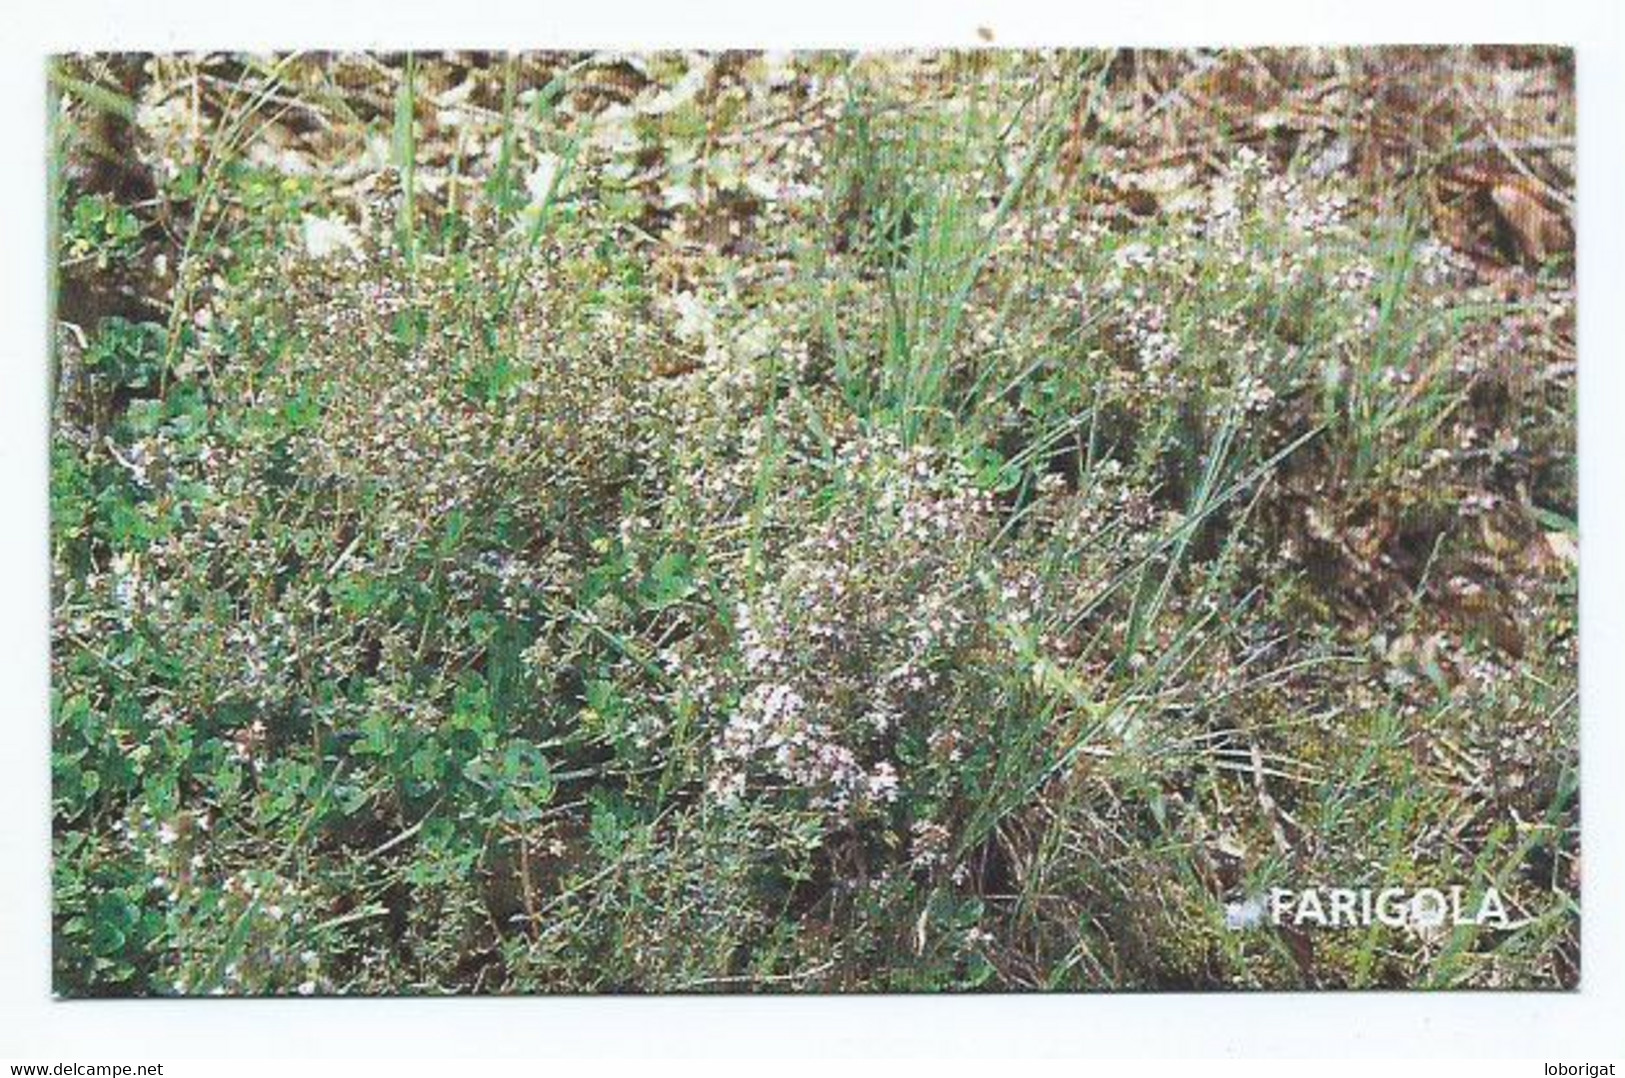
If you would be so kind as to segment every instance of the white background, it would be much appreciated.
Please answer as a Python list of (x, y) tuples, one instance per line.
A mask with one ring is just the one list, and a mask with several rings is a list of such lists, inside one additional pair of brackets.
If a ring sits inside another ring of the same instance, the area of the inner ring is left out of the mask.
[[(1625, 115), (1625, 54), (1616, 2), (1376, 0), (1320, 4), (1160, 2), (1084, 3), (826, 0), (809, 3), (594, 0), (517, 2), (282, 0), (127, 3), (43, 0), (0, 18), (0, 184), (0, 308), (5, 314), (0, 340), (0, 1059), (149, 1061), (192, 1057), (533, 1055), (558, 1053), (929, 1054), (1250, 1055), (1511, 1055), (1569, 1061), (1625, 1054), (1625, 982), (1621, 702), (1625, 700), (1625, 465), (1625, 272)], [(45, 154), (44, 54), (71, 49), (547, 47), (975, 46), (978, 26), (992, 28), (998, 45), (1218, 45), (1540, 41), (1578, 46), (1580, 131), (1579, 267), (1582, 585), (1583, 985), (1579, 993), (1473, 994), (1116, 995), (1027, 997), (375, 1000), (53, 1002), (49, 996), (49, 852)]]

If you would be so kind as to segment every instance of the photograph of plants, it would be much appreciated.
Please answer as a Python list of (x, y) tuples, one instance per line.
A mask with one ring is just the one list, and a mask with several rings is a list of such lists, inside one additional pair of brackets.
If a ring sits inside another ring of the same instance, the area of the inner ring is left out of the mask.
[(58, 996), (1572, 988), (1580, 982), (1573, 57), (1566, 49), (1510, 47), (1280, 50), (62, 55), (50, 63), (53, 979)]

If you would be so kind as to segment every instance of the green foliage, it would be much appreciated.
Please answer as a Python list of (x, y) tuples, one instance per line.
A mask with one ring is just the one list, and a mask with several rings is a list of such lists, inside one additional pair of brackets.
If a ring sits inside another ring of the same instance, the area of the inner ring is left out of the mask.
[[(989, 56), (947, 64), (943, 95), (877, 58), (800, 57), (778, 84), (761, 58), (654, 58), (607, 81), (584, 59), (537, 79), (514, 57), (491, 72), (490, 163), (466, 161), (435, 140), (449, 92), (433, 59), (397, 62), (365, 138), (391, 149), (362, 199), (318, 170), (288, 174), (247, 150), (272, 92), (331, 108), (325, 69), (264, 64), (203, 155), (166, 176), (163, 196), (194, 208), (168, 324), (104, 319), (76, 357), (85, 399), (59, 403), (51, 454), (56, 987), (63, 994), (1198, 988), (1561, 983), (1574, 936), (1574, 684), (1572, 394), (1507, 378), (1503, 332), (1537, 308), (1487, 296), (1414, 213), (1379, 214), (1340, 176), (1313, 177), (1233, 145), (1193, 190), (1125, 220), (1098, 206), (1114, 132), (1080, 133), (1128, 83), (1112, 56)], [(1225, 902), (1310, 878), (1365, 885), (1396, 877), (1496, 882), (1530, 914), (1516, 932), (1420, 939), (1383, 927), (1338, 938), (1306, 964), (1281, 935), (1227, 932)], [(801, 102), (814, 74), (836, 123), (764, 165), (747, 154), (761, 100)], [(77, 199), (62, 252), (110, 268), (143, 240), (129, 209)], [(618, 113), (597, 100), (643, 78), (642, 112)]]
[(86, 195), (74, 201), (65, 221), (60, 239), (62, 260), (70, 262), (91, 260), (98, 270), (105, 271), (116, 264), (130, 261), (140, 252), (143, 227), (138, 217), (131, 211), (104, 195)]

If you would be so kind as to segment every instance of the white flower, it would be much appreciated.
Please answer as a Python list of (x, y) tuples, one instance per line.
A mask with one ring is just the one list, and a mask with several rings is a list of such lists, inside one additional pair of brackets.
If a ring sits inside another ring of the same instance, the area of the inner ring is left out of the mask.
[(896, 801), (898, 790), (898, 778), (894, 767), (888, 762), (883, 761), (877, 765), (874, 771), (867, 779), (868, 791), (872, 798), (890, 803)]
[(342, 250), (358, 256), (361, 252), (359, 240), (353, 230), (344, 222), (333, 218), (305, 215), (302, 224), (302, 237), (306, 252), (313, 259), (324, 259)]
[(533, 207), (540, 207), (554, 190), (554, 185), (559, 174), (560, 160), (556, 155), (544, 154), (538, 158), (536, 167), (528, 174), (525, 180), (526, 189), (531, 198)]
[(733, 769), (724, 769), (717, 772), (709, 782), (708, 789), (713, 798), (721, 805), (726, 806), (737, 803), (744, 791), (745, 779), (743, 772)]

